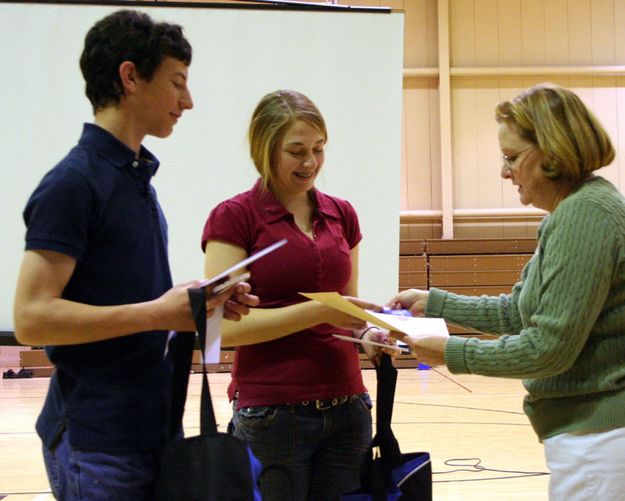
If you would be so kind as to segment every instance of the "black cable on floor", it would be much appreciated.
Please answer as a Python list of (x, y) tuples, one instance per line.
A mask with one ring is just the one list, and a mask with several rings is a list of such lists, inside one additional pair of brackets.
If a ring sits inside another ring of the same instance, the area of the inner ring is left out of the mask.
[[(480, 473), (484, 471), (499, 473), (508, 473), (513, 475), (496, 477), (449, 480), (433, 480), (433, 483), (442, 483), (463, 482), (480, 481), (495, 480), (510, 479), (549, 475), (549, 472), (533, 472), (514, 470), (508, 470), (489, 468), (482, 466), (480, 458), (453, 458), (445, 461), (443, 464), (457, 468), (448, 471), (432, 472), (433, 475), (438, 475), (461, 472), (476, 473)], [(465, 464), (460, 463), (465, 461)]]

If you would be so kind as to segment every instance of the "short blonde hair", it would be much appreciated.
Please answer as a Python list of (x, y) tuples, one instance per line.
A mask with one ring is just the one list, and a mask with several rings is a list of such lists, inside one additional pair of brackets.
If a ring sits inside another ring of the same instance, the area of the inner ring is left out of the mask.
[(544, 156), (542, 167), (546, 176), (553, 179), (560, 178), (576, 181), (584, 179), (593, 171), (611, 163), (615, 156), (615, 152), (608, 134), (597, 119), (576, 94), (565, 88), (552, 84), (547, 83), (537, 85), (525, 91), (513, 99), (501, 102), (496, 107), (496, 121), (507, 123), (514, 127), (521, 137), (537, 146)]
[(289, 128), (297, 121), (303, 121), (318, 131), (323, 137), (326, 143), (328, 138), (326, 126), (323, 117), (313, 102), (304, 94), (291, 90), (278, 90), (264, 96), (259, 103), (253, 113), (248, 132), (248, 137), (250, 145), (250, 154), (255, 166), (261, 177), (264, 189), (267, 189), (273, 176), (273, 164), (280, 144)]

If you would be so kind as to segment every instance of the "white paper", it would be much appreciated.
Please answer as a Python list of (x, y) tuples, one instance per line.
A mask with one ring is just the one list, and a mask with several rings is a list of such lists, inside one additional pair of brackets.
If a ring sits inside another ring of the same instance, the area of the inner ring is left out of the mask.
[(223, 318), (224, 306), (221, 305), (213, 309), (213, 313), (206, 321), (206, 334), (204, 350), (205, 356), (203, 362), (205, 365), (210, 363), (213, 364), (220, 362), (221, 342), (221, 329)]
[(203, 280), (200, 284), (200, 287), (204, 287), (230, 276), (234, 272), (243, 268), (262, 257), (275, 250), (281, 247), (287, 243), (287, 239), (282, 239), (237, 263), (226, 270), (211, 278)]
[(440, 318), (409, 317), (387, 314), (366, 310), (371, 315), (388, 325), (392, 326), (394, 330), (400, 331), (412, 337), (435, 336), (449, 337), (449, 333), (444, 319)]
[(443, 319), (435, 318), (407, 317), (377, 312), (370, 310), (364, 310), (352, 303), (336, 292), (310, 293), (304, 293), (300, 292), (300, 294), (310, 299), (315, 300), (321, 303), (350, 315), (368, 322), (384, 329), (402, 332), (412, 337), (427, 336), (438, 336), (449, 337), (449, 333)]

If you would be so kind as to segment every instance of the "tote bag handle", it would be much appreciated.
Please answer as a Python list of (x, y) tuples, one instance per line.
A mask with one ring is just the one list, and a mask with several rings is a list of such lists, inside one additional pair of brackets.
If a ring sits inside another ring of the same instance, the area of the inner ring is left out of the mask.
[[(178, 332), (176, 336), (173, 356), (174, 364), (172, 379), (172, 394), (170, 428), (170, 440), (178, 437), (182, 429), (182, 419), (187, 396), (189, 377), (191, 369), (192, 357), (196, 339), (195, 332)], [(188, 289), (188, 295), (202, 353), (202, 372), (203, 376), (201, 396), (200, 427), (200, 434), (204, 435), (217, 432), (217, 425), (210, 390), (206, 368), (204, 363), (205, 355), (204, 349), (206, 336), (206, 288)]]

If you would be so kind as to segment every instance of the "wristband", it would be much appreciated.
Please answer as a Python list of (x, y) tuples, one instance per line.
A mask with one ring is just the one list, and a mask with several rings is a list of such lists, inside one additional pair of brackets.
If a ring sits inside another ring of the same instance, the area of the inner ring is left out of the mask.
[(359, 339), (361, 339), (362, 340), (365, 334), (369, 331), (375, 329), (379, 329), (375, 326), (371, 326), (369, 327), (368, 327), (360, 334)]

